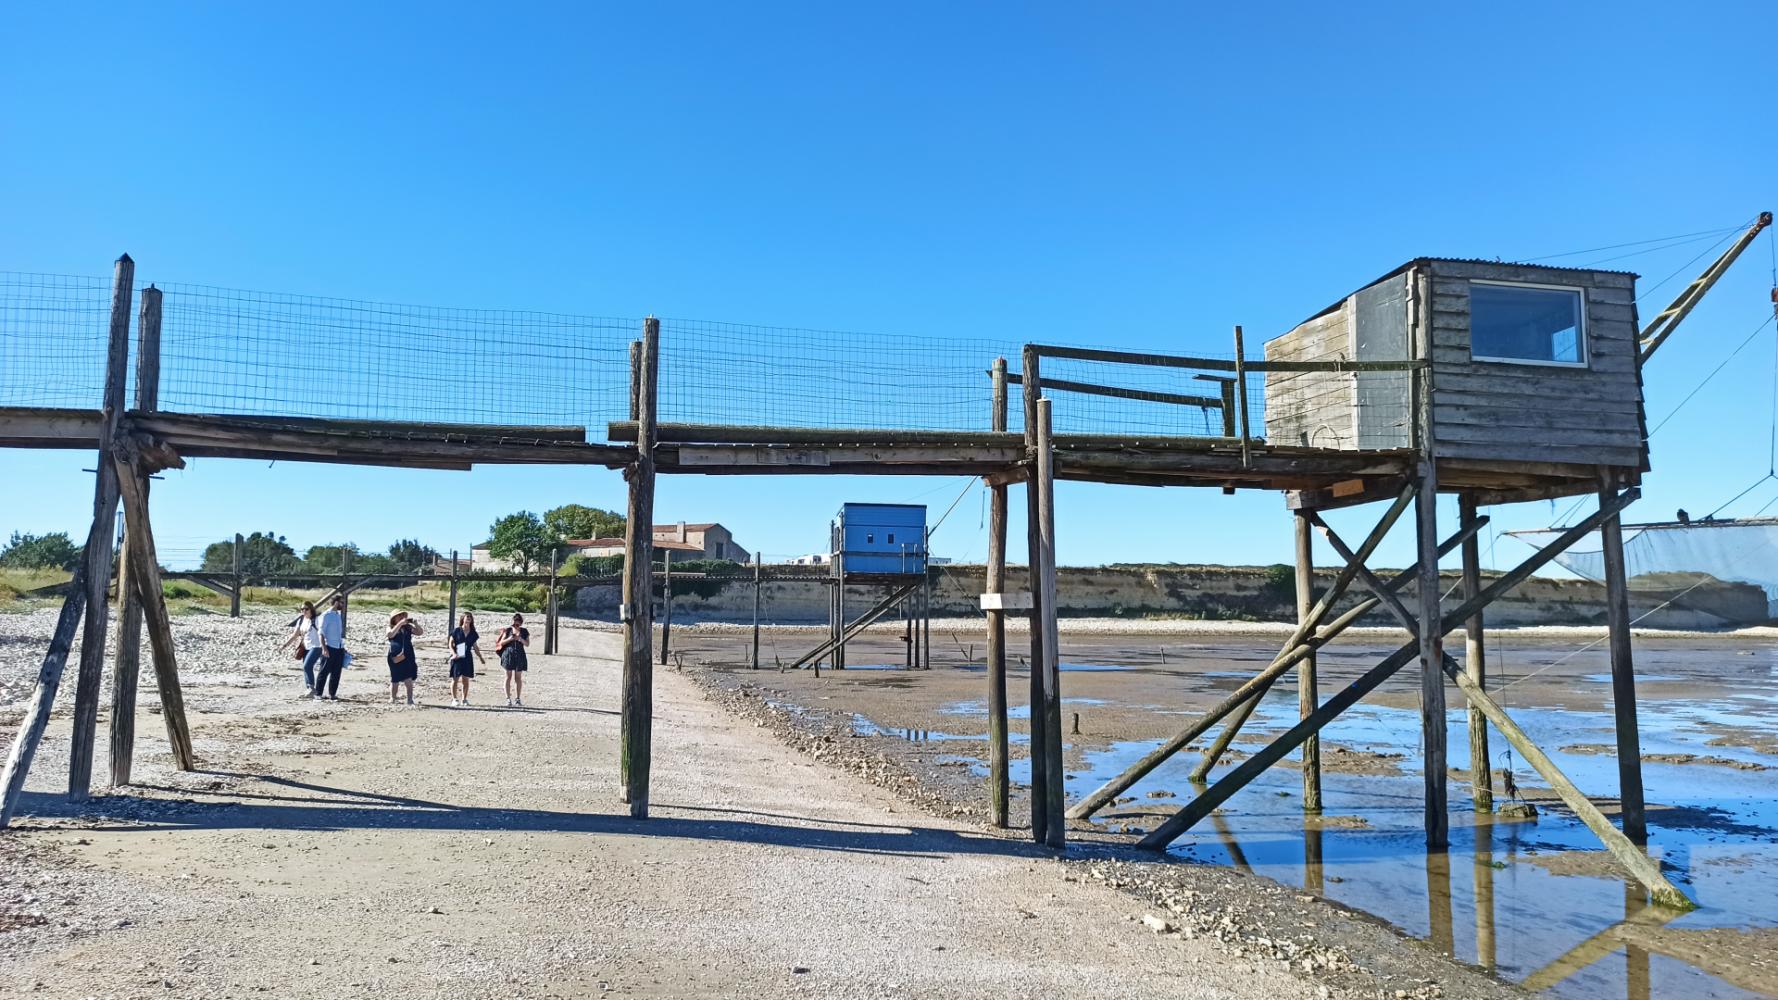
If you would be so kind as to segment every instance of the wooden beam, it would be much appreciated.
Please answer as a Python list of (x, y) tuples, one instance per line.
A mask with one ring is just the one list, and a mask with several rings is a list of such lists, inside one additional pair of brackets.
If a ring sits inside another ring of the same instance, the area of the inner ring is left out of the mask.
[(142, 603), (145, 627), (149, 638), (163, 718), (176, 768), (185, 772), (196, 768), (185, 711), (169, 617), (167, 612), (148, 510), (148, 493), (141, 487), (147, 477), (134, 467), (135, 448), (119, 448), (116, 458), (125, 513), (126, 543), (129, 549), (128, 565), (132, 575), (132, 582)]
[(115, 262), (102, 407), (103, 421), (98, 447), (94, 507), (94, 521), (108, 529), (95, 535), (98, 544), (89, 544), (83, 555), (87, 571), (83, 634), (73, 709), (68, 785), (69, 799), (77, 803), (88, 799), (96, 744), (97, 718), (108, 633), (107, 592), (113, 566), (114, 549), (110, 529), (115, 520), (119, 493), (116, 468), (111, 460), (113, 440), (125, 410), (133, 288), (134, 263), (127, 253)]
[(645, 818), (648, 813), (652, 726), (652, 604), (649, 581), (652, 553), (652, 532), (655, 478), (653, 454), (657, 400), (659, 352), (659, 321), (651, 316), (645, 322), (637, 379), (638, 432), (634, 463), (627, 471), (629, 491), (624, 588), (625, 659), (623, 676), (621, 768), (625, 798), (633, 818)]
[[(86, 563), (76, 564), (68, 595), (64, 600), (50, 644), (40, 668), (37, 681), (6, 760), (4, 772), (0, 777), (0, 829), (8, 826), (15, 812), (37, 750), (47, 725), (76, 631), (80, 626), (88, 589), (85, 585)], [(87, 540), (89, 547), (108, 534), (96, 520)]]

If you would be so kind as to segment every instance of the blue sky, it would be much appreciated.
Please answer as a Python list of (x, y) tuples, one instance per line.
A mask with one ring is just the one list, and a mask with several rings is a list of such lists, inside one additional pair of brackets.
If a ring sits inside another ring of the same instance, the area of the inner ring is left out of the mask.
[[(1102, 343), (1185, 353), (1226, 353), (1233, 323), (1261, 336), (1279, 332), (1404, 260), (1421, 255), (1524, 258), (1730, 226), (1778, 203), (1772, 72), (1757, 46), (1778, 32), (1778, 6), (1765, 2), (1687, 9), (1667, 4), (1207, 8), (1184, 4), (559, 6), (181, 5), (106, 12), (33, 4), (11, 11), (0, 44), (0, 269), (101, 276), (127, 250), (146, 279), (372, 300), (619, 316), (657, 315), (893, 335)], [(622, 508), (622, 480), (604, 469), (483, 469), (464, 474), (201, 460), (157, 485), (154, 515), (170, 562), (236, 530), (275, 529), (301, 545), (352, 539), (374, 550), (401, 536), (466, 549), (499, 514), (572, 502)], [(1278, 495), (1063, 484), (1058, 490), (1062, 561), (1273, 562), (1289, 558), (1290, 530)], [(1768, 471), (1775, 343), (1770, 327), (1653, 438), (1653, 470), (1632, 520), (1710, 510)], [(780, 556), (819, 548), (831, 513), (846, 498), (950, 504), (964, 480), (665, 479), (656, 505), (661, 520), (723, 521), (743, 545)], [(1665, 416), (1769, 314), (1770, 257), (1762, 240), (1648, 370), (1650, 422)], [(84, 531), (90, 455), (1, 452), (0, 531)], [(934, 540), (940, 554), (978, 559), (984, 550), (979, 491), (971, 491)], [(413, 358), (415, 394), (475, 374), (484, 358)], [(1610, 262), (1662, 279), (1707, 243)], [(1498, 527), (1543, 527), (1548, 503), (1495, 511)], [(1778, 493), (1770, 482), (1724, 514), (1749, 513)], [(1382, 562), (1403, 563), (1412, 543), (1404, 530), (1383, 549)], [(1650, 316), (1690, 273), (1643, 302)], [(1524, 549), (1501, 539), (1496, 561), (1513, 562)]]

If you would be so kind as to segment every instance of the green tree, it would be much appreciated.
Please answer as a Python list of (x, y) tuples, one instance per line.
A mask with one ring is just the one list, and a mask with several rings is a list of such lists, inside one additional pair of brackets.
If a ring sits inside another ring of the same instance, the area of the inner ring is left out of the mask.
[(620, 537), (624, 534), (626, 521), (625, 517), (617, 512), (574, 504), (567, 504), (545, 512), (542, 519), (544, 525), (552, 531), (561, 539), (589, 539), (605, 537)]
[(550, 553), (561, 543), (561, 537), (553, 531), (533, 512), (522, 511), (498, 519), (490, 528), (489, 552), (494, 558), (518, 562), (521, 573), (529, 573), (533, 564), (546, 561)]
[(361, 570), (358, 547), (353, 543), (310, 546), (304, 554), (303, 562), (306, 569), (313, 573), (341, 573), (351, 571), (355, 572)]
[(414, 539), (403, 539), (391, 545), (387, 553), (387, 558), (397, 571), (403, 573), (412, 573), (431, 568), (441, 554), (435, 550)]
[[(242, 569), (244, 573), (254, 576), (293, 571), (300, 568), (296, 554), (283, 537), (267, 532), (255, 532), (244, 538), (242, 548)], [(204, 551), (201, 568), (208, 572), (233, 572), (234, 541), (230, 539), (210, 544)]]
[(60, 532), (43, 535), (22, 534), (14, 532), (5, 548), (0, 550), (0, 567), (22, 569), (40, 569), (51, 568), (72, 570), (82, 557), (82, 547), (74, 544), (67, 533)]

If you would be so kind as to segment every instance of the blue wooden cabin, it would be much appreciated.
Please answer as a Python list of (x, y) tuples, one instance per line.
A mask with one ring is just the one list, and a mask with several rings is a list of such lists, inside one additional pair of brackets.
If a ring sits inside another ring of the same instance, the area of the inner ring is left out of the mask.
[(833, 552), (843, 555), (845, 573), (922, 575), (926, 569), (926, 505), (865, 503), (845, 503), (832, 526)]

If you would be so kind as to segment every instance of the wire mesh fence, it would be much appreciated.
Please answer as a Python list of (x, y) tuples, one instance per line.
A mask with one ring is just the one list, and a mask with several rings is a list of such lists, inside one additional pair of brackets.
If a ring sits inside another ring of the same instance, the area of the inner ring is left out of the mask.
[(104, 389), (112, 281), (108, 278), (0, 272), (0, 405), (12, 406), (97, 408)]
[[(523, 311), (432, 307), (162, 283), (160, 406), (162, 411), (521, 426), (586, 426), (591, 440), (602, 440), (605, 423), (629, 418), (629, 344), (641, 335), (642, 320)], [(1023, 344), (989, 339), (890, 335), (668, 319), (661, 320), (659, 419), (664, 422), (802, 428), (986, 431), (992, 426), (992, 361), (1004, 357), (1017, 375)], [(1332, 448), (1396, 447), (1410, 429), (1409, 372), (1234, 373), (1231, 353), (1194, 368), (1045, 356), (1041, 369), (1055, 433), (1145, 437), (1228, 437), (1241, 431), (1279, 443)], [(111, 284), (108, 278), (0, 273), (0, 405), (95, 408), (102, 394)], [(1348, 361), (1330, 338), (1327, 345), (1266, 345), (1263, 356), (1273, 360)], [(1023, 430), (1022, 390), (1009, 386), (1008, 430)]]

